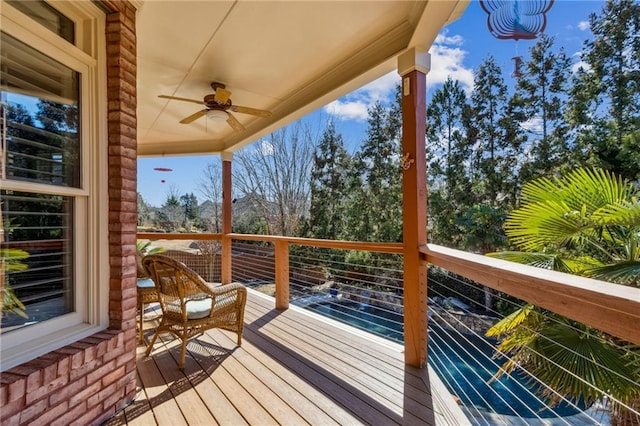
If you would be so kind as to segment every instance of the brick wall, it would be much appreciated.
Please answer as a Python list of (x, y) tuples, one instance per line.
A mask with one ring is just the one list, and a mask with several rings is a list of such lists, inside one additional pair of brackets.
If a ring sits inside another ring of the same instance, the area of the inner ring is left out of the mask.
[(108, 127), (109, 253), (110, 270), (109, 293), (109, 329), (25, 363), (0, 374), (0, 424), (7, 425), (40, 424), (44, 425), (101, 424), (134, 398), (136, 387), (136, 271), (135, 256), (137, 212), (136, 89), (136, 58), (135, 9), (129, 2), (118, 0), (104, 0), (102, 4), (107, 12), (106, 26), (107, 54)]

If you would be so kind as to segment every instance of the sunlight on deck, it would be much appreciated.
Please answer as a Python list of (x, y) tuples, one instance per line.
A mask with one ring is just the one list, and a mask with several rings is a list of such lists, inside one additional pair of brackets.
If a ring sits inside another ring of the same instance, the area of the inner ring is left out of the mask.
[[(234, 334), (214, 329), (189, 342), (184, 373), (178, 369), (179, 341), (167, 335), (155, 347), (151, 357), (145, 357), (143, 344), (138, 347), (138, 374), (139, 391), (135, 401), (109, 421), (107, 425), (196, 424), (413, 424), (461, 424), (452, 398), (446, 391), (440, 390), (432, 405), (431, 388), (428, 370), (405, 366), (401, 346), (296, 308), (280, 312), (275, 310), (273, 299), (250, 291), (245, 314), (245, 327), (242, 347), (236, 347)], [(145, 330), (145, 336), (148, 341), (153, 331)]]

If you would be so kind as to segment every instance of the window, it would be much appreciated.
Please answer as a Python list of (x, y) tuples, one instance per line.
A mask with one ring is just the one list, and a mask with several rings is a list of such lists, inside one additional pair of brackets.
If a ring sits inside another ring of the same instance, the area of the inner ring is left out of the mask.
[(104, 53), (86, 50), (82, 46), (104, 46), (104, 16), (90, 1), (57, 4), (61, 11), (42, 1), (20, 2), (0, 0), (0, 12), (2, 16), (0, 72), (1, 130), (0, 163), (0, 285), (3, 295), (0, 330), (2, 340), (1, 371), (107, 327), (106, 292), (99, 289), (106, 286), (106, 257), (106, 241), (101, 241), (99, 229), (106, 229), (105, 205), (106, 201), (106, 138), (100, 120), (106, 115), (99, 99), (104, 99), (104, 72), (99, 71), (104, 63)]

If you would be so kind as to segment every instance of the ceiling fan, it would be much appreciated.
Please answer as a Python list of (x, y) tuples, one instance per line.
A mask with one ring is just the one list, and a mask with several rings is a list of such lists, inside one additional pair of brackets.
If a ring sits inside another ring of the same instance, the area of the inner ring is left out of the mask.
[(230, 98), (231, 92), (225, 89), (225, 85), (217, 82), (212, 82), (211, 86), (214, 92), (205, 96), (203, 101), (186, 98), (164, 95), (159, 95), (159, 98), (190, 102), (206, 106), (206, 108), (195, 113), (181, 120), (180, 124), (188, 124), (205, 115), (217, 118), (226, 119), (226, 122), (236, 131), (241, 131), (246, 129), (231, 113), (231, 111), (241, 113), (267, 118), (273, 114), (269, 111), (246, 107), (233, 105)]

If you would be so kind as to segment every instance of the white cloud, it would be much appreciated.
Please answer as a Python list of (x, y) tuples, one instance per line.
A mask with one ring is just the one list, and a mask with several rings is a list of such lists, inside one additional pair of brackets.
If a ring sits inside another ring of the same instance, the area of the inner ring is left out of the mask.
[(467, 93), (471, 91), (473, 87), (473, 70), (464, 66), (463, 62), (467, 52), (459, 48), (449, 46), (442, 44), (434, 44), (430, 50), (431, 56), (431, 69), (427, 77), (428, 85), (443, 84), (449, 76), (454, 80), (458, 80), (463, 88)]
[(344, 101), (339, 99), (328, 104), (323, 109), (329, 114), (337, 117), (342, 120), (350, 120), (363, 121), (367, 119), (368, 113), (367, 109), (368, 107), (366, 103), (362, 101)]
[(522, 123), (521, 126), (525, 131), (531, 132), (537, 134), (541, 134), (543, 131), (543, 121), (541, 117), (534, 117), (529, 120), (525, 122)]
[[(431, 86), (444, 83), (448, 76), (460, 81), (461, 85), (466, 92), (470, 92), (473, 87), (473, 72), (471, 68), (466, 68), (463, 63), (468, 52), (461, 49), (464, 39), (461, 35), (449, 35), (447, 30), (443, 30), (437, 37), (430, 51), (431, 55), (431, 69), (427, 75), (427, 85)], [(325, 106), (323, 111), (341, 120), (348, 120), (365, 121), (368, 116), (368, 109), (378, 101), (385, 103), (392, 99), (396, 85), (400, 83), (400, 78), (395, 70), (349, 94)]]
[(587, 21), (580, 21), (577, 25), (578, 29), (582, 31), (586, 31), (586, 30), (590, 29), (590, 23)]
[(324, 107), (324, 111), (333, 116), (341, 120), (347, 120), (366, 121), (368, 114), (368, 110), (375, 102), (379, 101), (384, 103), (389, 101), (392, 97), (394, 88), (399, 82), (400, 78), (395, 71), (387, 74), (355, 91), (339, 99), (328, 104)]
[(582, 52), (577, 52), (573, 54), (573, 56), (578, 58), (578, 61), (574, 64), (572, 65), (571, 70), (573, 74), (577, 73), (580, 69), (581, 68), (588, 72), (592, 70), (589, 64), (581, 60)]
[(256, 149), (261, 155), (265, 157), (274, 155), (274, 149), (273, 145), (269, 142), (265, 140), (261, 140), (263, 141), (260, 141)]
[(435, 40), (434, 44), (446, 44), (458, 46), (462, 45), (464, 41), (463, 37), (460, 35), (448, 36), (448, 30), (444, 30), (438, 34)]
[(590, 65), (583, 61), (580, 61), (572, 65), (571, 70), (573, 74), (577, 73), (582, 67), (585, 71), (589, 72), (591, 69)]

